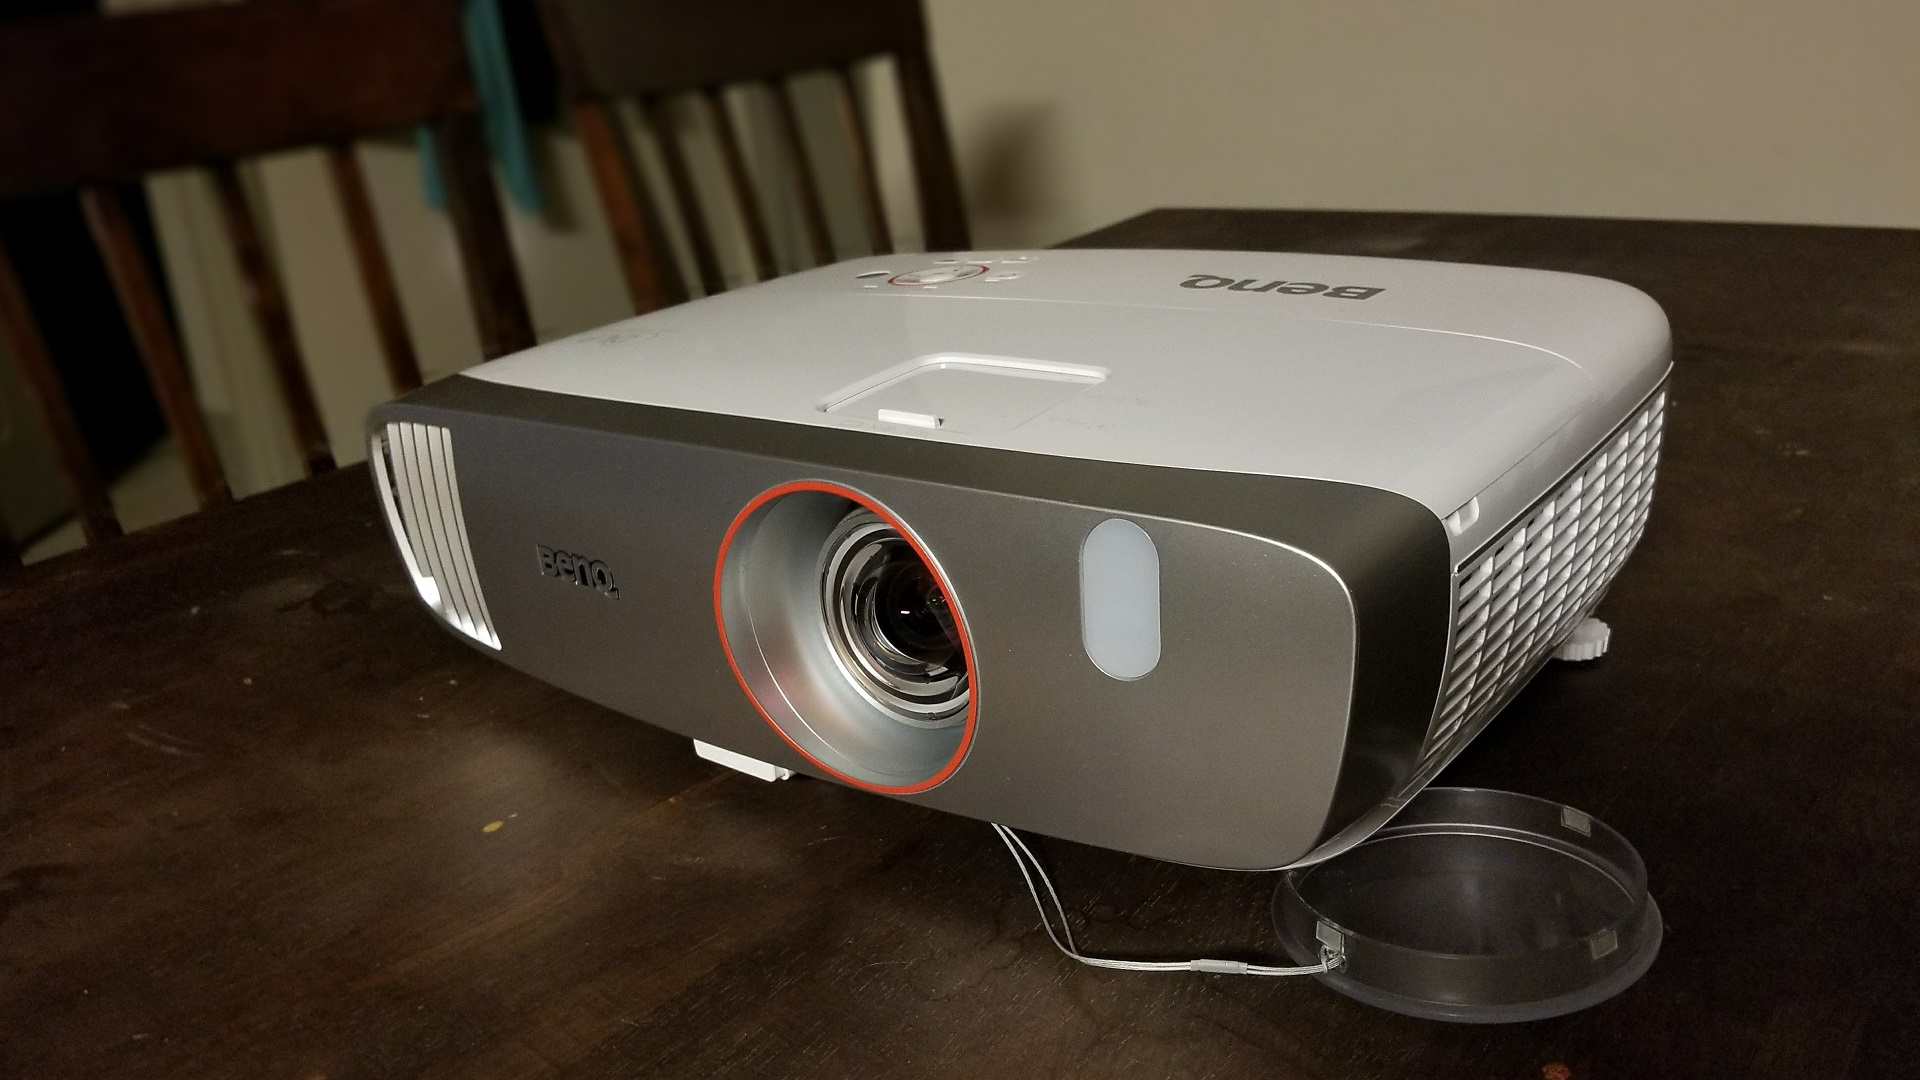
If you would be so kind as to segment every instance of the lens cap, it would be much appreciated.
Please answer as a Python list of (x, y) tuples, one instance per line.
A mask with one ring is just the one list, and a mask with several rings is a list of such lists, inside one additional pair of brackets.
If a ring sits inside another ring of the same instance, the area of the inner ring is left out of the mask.
[(1427, 788), (1373, 837), (1333, 859), (1284, 873), (1273, 902), (1273, 918), (1284, 948), (1300, 964), (1316, 963), (1324, 945), (1343, 955), (1342, 966), (1315, 977), (1347, 997), (1402, 1014), (1454, 1022), (1503, 1023), (1545, 1018), (1588, 1008), (1625, 990), (1650, 968), (1661, 943), (1662, 921), (1638, 853), (1618, 833), (1581, 811), (1547, 800), (1487, 789)]

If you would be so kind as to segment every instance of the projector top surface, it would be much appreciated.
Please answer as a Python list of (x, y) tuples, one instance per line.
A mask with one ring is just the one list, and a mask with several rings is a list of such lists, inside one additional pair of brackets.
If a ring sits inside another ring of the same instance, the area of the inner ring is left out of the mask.
[(470, 369), (467, 376), (556, 393), (1073, 457), (1176, 467), (1317, 478), (1367, 485), (1404, 494), (1445, 518), (1507, 476), (1496, 513), (1515, 513), (1539, 492), (1508, 477), (1524, 460), (1528, 477), (1555, 478), (1575, 463), (1661, 381), (1670, 361), (1668, 321), (1649, 296), (1615, 281), (1553, 272), (1378, 258), (1214, 251), (1051, 250), (885, 256), (834, 264), (606, 326)]

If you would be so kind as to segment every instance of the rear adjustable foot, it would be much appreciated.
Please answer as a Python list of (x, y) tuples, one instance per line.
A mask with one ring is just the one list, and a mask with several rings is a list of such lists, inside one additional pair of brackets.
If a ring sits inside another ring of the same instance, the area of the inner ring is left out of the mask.
[(1599, 658), (1605, 654), (1610, 642), (1610, 628), (1606, 623), (1596, 618), (1588, 617), (1578, 623), (1552, 654), (1554, 659), (1569, 661), (1587, 661)]

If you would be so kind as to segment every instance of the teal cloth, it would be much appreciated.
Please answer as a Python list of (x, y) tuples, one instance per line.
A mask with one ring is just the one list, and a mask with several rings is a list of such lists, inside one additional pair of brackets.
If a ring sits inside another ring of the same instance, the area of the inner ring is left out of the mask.
[[(513, 203), (525, 212), (538, 213), (544, 203), (508, 54), (504, 23), (496, 0), (463, 0), (463, 26), (467, 53), (481, 106), (484, 135)], [(445, 188), (430, 132), (422, 127), (416, 136), (421, 158), (426, 200), (434, 207), (445, 206)]]

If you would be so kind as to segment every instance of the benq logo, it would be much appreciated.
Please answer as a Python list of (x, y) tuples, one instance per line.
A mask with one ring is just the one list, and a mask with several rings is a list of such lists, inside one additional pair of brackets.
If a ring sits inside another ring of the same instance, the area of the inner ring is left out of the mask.
[(1256, 285), (1257, 279), (1237, 279), (1220, 275), (1194, 274), (1181, 283), (1181, 287), (1192, 289), (1207, 289), (1226, 288), (1231, 291), (1244, 292), (1271, 292), (1290, 295), (1309, 295), (1316, 294), (1329, 298), (1366, 300), (1384, 291), (1384, 287), (1346, 286), (1329, 286), (1321, 283), (1275, 280)]
[(539, 571), (544, 576), (560, 578), (581, 586), (593, 588), (609, 598), (619, 598), (619, 591), (610, 569), (604, 562), (540, 545), (535, 545)]

